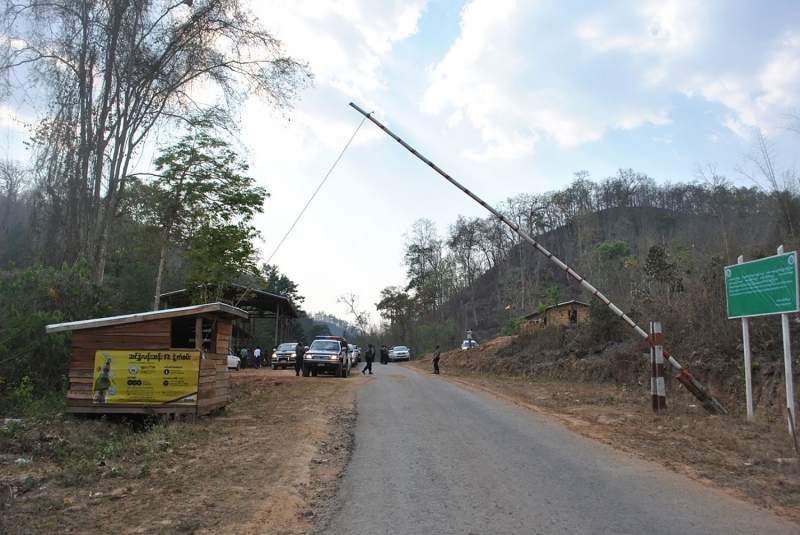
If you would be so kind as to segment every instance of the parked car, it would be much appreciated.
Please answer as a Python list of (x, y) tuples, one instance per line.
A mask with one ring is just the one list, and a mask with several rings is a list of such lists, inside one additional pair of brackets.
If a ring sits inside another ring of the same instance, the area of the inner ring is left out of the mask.
[(357, 361), (356, 348), (353, 344), (348, 344), (348, 351), (350, 358), (351, 363), (351, 367), (355, 367), (357, 365)]
[(227, 365), (229, 369), (241, 370), (241, 358), (234, 353), (233, 350), (229, 350), (227, 360)]
[(393, 346), (389, 351), (389, 362), (400, 361), (410, 361), (410, 353), (409, 349), (405, 346)]
[(317, 376), (319, 372), (327, 373), (332, 373), (337, 376), (344, 378), (348, 376), (352, 365), (347, 341), (342, 336), (317, 336), (304, 356), (302, 374), (305, 378), (310, 375)]
[(467, 350), (467, 349), (476, 347), (478, 345), (476, 341), (474, 340), (464, 340), (461, 345), (461, 350)]
[(273, 370), (277, 370), (279, 366), (283, 369), (294, 366), (296, 355), (295, 351), (297, 344), (296, 342), (291, 342), (289, 343), (281, 343), (273, 352), (271, 365)]

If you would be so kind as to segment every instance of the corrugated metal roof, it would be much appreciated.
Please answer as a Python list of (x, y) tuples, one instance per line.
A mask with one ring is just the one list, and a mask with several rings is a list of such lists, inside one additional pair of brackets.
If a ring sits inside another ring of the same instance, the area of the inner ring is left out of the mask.
[(171, 309), (162, 310), (101, 318), (56, 324), (46, 326), (46, 333), (78, 330), (149, 321), (159, 319), (201, 314), (212, 314), (242, 318), (248, 318), (247, 312), (227, 304), (218, 302)]

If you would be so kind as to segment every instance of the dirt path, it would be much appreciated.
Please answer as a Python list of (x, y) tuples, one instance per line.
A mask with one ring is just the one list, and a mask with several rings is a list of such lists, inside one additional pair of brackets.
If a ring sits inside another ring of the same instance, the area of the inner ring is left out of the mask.
[[(99, 533), (171, 535), (175, 534), (218, 535), (276, 534), (285, 535), (306, 533), (316, 518), (318, 504), (335, 491), (337, 478), (348, 460), (351, 443), (354, 390), (367, 378), (355, 373), (345, 380), (328, 376), (313, 378), (295, 377), (294, 372), (263, 369), (232, 372), (233, 394), (228, 409), (218, 415), (200, 418), (195, 423), (175, 422), (167, 428), (176, 434), (176, 441), (162, 440), (152, 448), (161, 452), (156, 455), (123, 454), (102, 459), (85, 459), (87, 477), (64, 476), (68, 472), (56, 464), (41, 460), (19, 467), (8, 457), (0, 459), (0, 483), (4, 492), (0, 514), (0, 534), (29, 535), (60, 533), (90, 534)], [(88, 428), (79, 433), (88, 434), (91, 425), (103, 425), (100, 420), (66, 419), (65, 425)], [(43, 482), (37, 487), (25, 489), (24, 481)]]

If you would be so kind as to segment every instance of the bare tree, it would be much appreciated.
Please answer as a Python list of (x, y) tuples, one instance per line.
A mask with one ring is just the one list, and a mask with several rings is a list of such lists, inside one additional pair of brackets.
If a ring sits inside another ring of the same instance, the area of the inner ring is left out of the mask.
[(800, 179), (793, 168), (780, 169), (777, 159), (777, 148), (770, 138), (760, 127), (756, 127), (754, 131), (756, 138), (756, 148), (744, 157), (745, 161), (744, 165), (736, 167), (737, 172), (744, 176), (760, 187), (764, 187), (763, 182), (766, 182), (779, 209), (790, 237), (793, 242), (795, 237), (794, 228), (795, 222), (800, 216), (798, 212), (800, 208), (796, 201), (796, 194), (800, 185)]
[(9, 160), (0, 161), (0, 201), (2, 201), (2, 207), (0, 213), (0, 227), (6, 240), (11, 229), (12, 215), (16, 205), (20, 202), (20, 196), (27, 182), (27, 173), (24, 167), (17, 162)]
[(348, 313), (353, 316), (356, 327), (363, 333), (367, 333), (369, 326), (369, 314), (365, 311), (359, 310), (358, 303), (359, 296), (351, 291), (345, 294), (344, 294), (337, 299), (337, 303), (342, 303), (346, 305), (348, 309)]
[[(218, 125), (233, 125), (231, 113), (250, 93), (262, 97), (279, 109), (285, 108), (311, 77), (306, 65), (284, 55), (281, 42), (263, 28), (239, 0), (1, 0), (4, 41), (0, 47), (0, 68), (9, 90), (12, 70), (27, 74), (29, 83), (44, 90), (49, 106), (35, 133), (41, 201), (51, 203), (50, 217), (64, 218), (52, 228), (64, 229), (54, 242), (63, 242), (63, 259), (88, 258), (94, 281), (102, 282), (113, 223), (134, 160), (156, 125), (183, 121), (185, 117), (203, 113)], [(193, 98), (193, 93), (215, 88), (220, 99), (218, 106), (205, 106)]]

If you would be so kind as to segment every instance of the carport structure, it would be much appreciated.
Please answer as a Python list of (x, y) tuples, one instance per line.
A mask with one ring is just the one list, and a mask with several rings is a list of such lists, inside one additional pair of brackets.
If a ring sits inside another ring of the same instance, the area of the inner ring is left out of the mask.
[[(222, 295), (222, 300), (246, 312), (248, 317), (235, 321), (233, 326), (232, 343), (237, 349), (246, 345), (256, 337), (256, 323), (253, 319), (274, 320), (275, 332), (274, 346), (284, 342), (290, 332), (291, 322), (301, 317), (287, 297), (240, 285), (233, 285), (227, 286)], [(191, 293), (186, 289), (160, 294), (160, 300), (168, 308), (184, 307), (191, 305)]]

